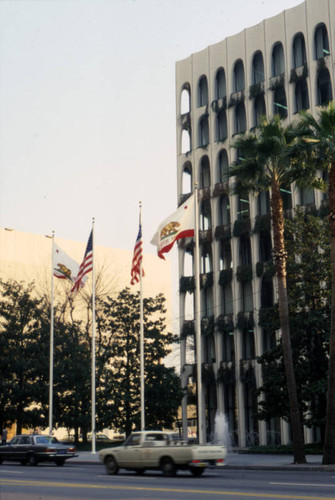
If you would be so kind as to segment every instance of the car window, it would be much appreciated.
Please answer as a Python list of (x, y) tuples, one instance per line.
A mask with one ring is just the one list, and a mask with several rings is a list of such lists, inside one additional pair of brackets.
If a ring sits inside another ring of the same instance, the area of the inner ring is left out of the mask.
[(167, 436), (162, 434), (156, 434), (152, 433), (154, 434), (147, 434), (146, 439), (146, 440), (151, 441), (151, 440), (158, 441), (165, 441), (167, 440)]
[(20, 444), (22, 444), (26, 445), (31, 443), (30, 437), (28, 436), (22, 436), (20, 440)]
[(20, 437), (15, 437), (11, 440), (10, 444), (13, 445), (15, 445), (19, 443), (20, 441)]
[(135, 446), (140, 444), (140, 435), (138, 434), (132, 434), (127, 440), (125, 443), (126, 446)]
[(35, 443), (38, 444), (48, 444), (50, 442), (50, 438), (49, 438), (45, 436), (36, 436), (35, 439)]

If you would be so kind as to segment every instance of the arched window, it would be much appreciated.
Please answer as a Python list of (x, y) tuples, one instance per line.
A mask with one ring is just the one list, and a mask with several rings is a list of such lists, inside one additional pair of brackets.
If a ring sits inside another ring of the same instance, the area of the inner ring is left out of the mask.
[(216, 125), (217, 123), (216, 132), (216, 140), (219, 141), (223, 141), (227, 138), (228, 134), (227, 129), (227, 121), (226, 112), (223, 108), (218, 112), (217, 117)]
[(251, 246), (250, 237), (247, 235), (242, 235), (240, 236), (239, 247), (239, 259), (240, 265), (250, 265), (251, 263)]
[(191, 135), (189, 130), (183, 129), (182, 132), (181, 145), (181, 149), (182, 155), (191, 151)]
[(314, 189), (310, 188), (301, 188), (300, 191), (300, 203), (302, 206), (314, 204), (315, 202), (315, 196)]
[(199, 123), (199, 145), (200, 147), (207, 146), (209, 143), (209, 131), (208, 116), (204, 115), (200, 118)]
[(215, 95), (216, 99), (222, 99), (227, 96), (226, 95), (226, 81), (225, 72), (223, 68), (221, 68), (217, 71), (216, 75), (215, 84)]
[(250, 281), (245, 281), (240, 284), (241, 286), (242, 312), (249, 312), (253, 311), (253, 302), (252, 285)]
[(258, 126), (260, 124), (261, 118), (262, 117), (266, 115), (266, 109), (264, 97), (265, 96), (261, 95), (255, 98), (254, 103), (254, 126)]
[(244, 68), (242, 60), (238, 60), (235, 64), (233, 74), (233, 86), (234, 92), (239, 92), (244, 90), (245, 89), (245, 85)]
[(228, 158), (226, 150), (222, 149), (224, 150), (221, 150), (218, 156), (217, 167), (217, 182), (227, 182), (229, 178), (229, 171)]
[(261, 191), (258, 196), (258, 215), (262, 216), (270, 213), (270, 199), (269, 192), (267, 191)]
[(329, 47), (329, 43), (327, 29), (324, 23), (317, 25), (314, 36), (314, 43), (315, 59), (319, 59), (324, 57), (330, 54)]
[(272, 245), (271, 234), (269, 230), (264, 230), (259, 233), (259, 251), (260, 259), (262, 262), (266, 262), (271, 260), (272, 258)]
[(220, 254), (220, 270), (227, 269), (231, 269), (232, 267), (232, 254), (230, 240), (228, 239), (221, 239), (220, 242), (219, 250)]
[(248, 194), (244, 193), (245, 194), (240, 193), (242, 194), (239, 194), (237, 200), (238, 204), (237, 209), (237, 216), (238, 220), (241, 220), (250, 217), (250, 205), (249, 198)]
[(183, 167), (182, 180), (182, 194), (187, 194), (192, 192), (192, 165), (190, 162), (186, 162)]
[(199, 81), (198, 90), (198, 106), (200, 107), (208, 104), (208, 87), (207, 78), (206, 76), (202, 76)]
[(199, 179), (199, 184), (200, 188), (206, 188), (210, 187), (211, 182), (210, 177), (210, 166), (208, 156), (204, 156), (201, 160), (200, 166)]
[[(233, 303), (232, 288), (231, 283), (227, 283), (224, 287), (221, 287), (221, 314), (226, 315), (232, 314), (233, 312)], [(234, 340), (233, 336), (231, 336), (232, 340), (232, 350), (234, 347)]]
[(330, 76), (329, 72), (327, 68), (323, 68), (318, 74), (317, 79), (317, 104), (323, 106), (328, 104), (333, 98), (332, 88)]
[[(234, 337), (233, 332), (223, 332), (222, 335), (222, 361), (227, 362), (234, 361), (235, 359)], [(225, 305), (226, 297), (227, 293), (225, 289), (226, 287), (223, 290), (221, 303), (222, 302), (221, 310), (222, 314), (229, 314), (229, 313), (222, 312), (226, 310)], [(230, 292), (231, 290), (231, 285), (230, 287)]]
[(259, 83), (264, 81), (264, 65), (263, 56), (261, 52), (257, 51), (254, 56), (253, 58), (252, 69), (252, 83), (254, 84)]
[(274, 106), (273, 110), (274, 114), (278, 114), (282, 119), (286, 118), (288, 114), (287, 102), (286, 97), (286, 93), (284, 87), (279, 87), (275, 89), (274, 94)]
[(200, 272), (203, 273), (209, 273), (213, 271), (212, 258), (212, 254), (211, 245), (207, 243), (203, 245), (202, 252), (201, 264), (201, 268)]
[(230, 206), (229, 197), (226, 195), (221, 195), (219, 201), (219, 218), (218, 216), (219, 225), (224, 226), (229, 225), (231, 221), (230, 218)]
[(272, 76), (278, 76), (284, 73), (285, 72), (284, 53), (282, 44), (279, 42), (274, 45), (272, 53)]
[(182, 90), (181, 97), (181, 114), (185, 114), (190, 112), (191, 107), (190, 94), (189, 88), (186, 88), (186, 87)]
[(294, 38), (293, 43), (293, 67), (296, 68), (303, 66), (306, 62), (307, 61), (306, 56), (306, 52), (305, 41), (304, 37), (302, 33), (298, 33)]
[(241, 102), (236, 105), (235, 110), (235, 133), (243, 133), (245, 132), (247, 128), (246, 123), (246, 114), (245, 107), (243, 102)]
[(302, 110), (305, 110), (309, 108), (309, 97), (308, 92), (307, 83), (305, 79), (297, 81), (295, 88), (295, 111), (298, 112)]
[(202, 290), (201, 296), (201, 300), (202, 310), (204, 317), (209, 317), (213, 315), (214, 311), (213, 293), (213, 289), (211, 288), (207, 287)]
[(273, 282), (271, 277), (267, 275), (264, 275), (262, 279), (261, 290), (261, 307), (264, 308), (268, 308), (273, 306)]
[(212, 224), (211, 208), (210, 201), (209, 199), (206, 199), (202, 201), (200, 208), (200, 230), (205, 231), (211, 228)]
[(280, 189), (281, 196), (283, 201), (283, 209), (286, 210), (291, 210), (292, 208), (292, 191), (290, 185), (283, 185)]

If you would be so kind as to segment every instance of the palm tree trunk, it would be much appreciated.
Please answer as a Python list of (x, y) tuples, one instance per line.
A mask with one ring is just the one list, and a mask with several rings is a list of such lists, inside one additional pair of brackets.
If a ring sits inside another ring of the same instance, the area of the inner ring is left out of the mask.
[(292, 354), (289, 323), (289, 317), (287, 291), (286, 276), (286, 262), (287, 258), (285, 250), (284, 233), (284, 220), (282, 199), (280, 193), (280, 185), (276, 178), (272, 183), (271, 204), (271, 212), (274, 240), (274, 252), (277, 275), (278, 287), (278, 298), (279, 314), (282, 338), (283, 356), (287, 382), (290, 410), (290, 419), (293, 445), (294, 463), (306, 463), (302, 425), (298, 402)]
[(325, 438), (323, 454), (323, 464), (335, 464), (335, 163), (332, 163), (329, 175), (329, 201), (330, 213), (329, 217), (330, 227), (331, 249), (331, 294), (331, 320), (329, 346), (329, 359), (328, 382), (327, 408)]

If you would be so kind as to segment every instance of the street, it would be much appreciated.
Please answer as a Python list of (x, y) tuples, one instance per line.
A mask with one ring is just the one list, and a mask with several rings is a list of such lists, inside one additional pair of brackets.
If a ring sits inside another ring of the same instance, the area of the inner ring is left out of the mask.
[(164, 478), (160, 472), (148, 472), (141, 476), (127, 471), (121, 471), (115, 476), (107, 476), (103, 466), (67, 462), (64, 467), (57, 467), (52, 464), (42, 464), (36, 467), (29, 467), (16, 464), (4, 463), (0, 468), (0, 500), (35, 500), (112, 499), (138, 499), (181, 500), (193, 499), (206, 500), (218, 498), (231, 499), (286, 499), (309, 500), (322, 499), (335, 500), (335, 472), (260, 470), (244, 470), (216, 469), (206, 470), (202, 478), (194, 478), (189, 472), (179, 472), (175, 478)]

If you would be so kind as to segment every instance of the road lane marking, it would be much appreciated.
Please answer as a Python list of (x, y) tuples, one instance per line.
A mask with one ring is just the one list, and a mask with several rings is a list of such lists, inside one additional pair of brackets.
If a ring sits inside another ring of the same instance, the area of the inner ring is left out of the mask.
[(302, 483), (284, 482), (271, 482), (268, 484), (275, 485), (279, 485), (298, 486), (304, 486), (323, 487), (335, 487), (335, 483), (330, 484), (314, 483)]
[(19, 471), (9, 470), (1, 469), (0, 472), (0, 474), (5, 474), (3, 473), (10, 474), (19, 474), (21, 475), (25, 473), (23, 471)]
[(16, 479), (0, 479), (0, 485), (9, 486), (36, 486), (66, 488), (84, 488), (97, 489), (118, 490), (139, 491), (158, 492), (191, 494), (225, 496), (229, 495), (234, 496), (262, 498), (284, 499), (301, 500), (334, 500), (334, 497), (321, 497), (281, 494), (272, 494), (248, 492), (216, 491), (209, 490), (172, 488), (145, 487), (108, 485), (97, 485), (86, 483), (64, 483), (41, 481), (15, 480)]

